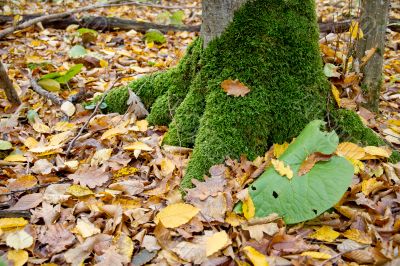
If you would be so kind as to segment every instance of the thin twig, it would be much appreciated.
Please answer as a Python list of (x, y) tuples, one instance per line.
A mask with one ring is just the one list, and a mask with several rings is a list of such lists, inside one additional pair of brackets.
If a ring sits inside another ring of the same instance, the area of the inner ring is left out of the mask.
[(119, 79), (119, 77), (116, 77), (110, 84), (106, 91), (103, 94), (101, 99), (97, 103), (92, 113), (88, 119), (85, 123), (80, 129), (78, 133), (72, 140), (69, 144), (66, 152), (66, 156), (68, 156), (75, 143), (82, 134), (87, 127), (91, 120), (97, 113), (100, 107), (108, 93), (109, 93)]
[[(36, 92), (40, 95), (51, 100), (54, 104), (62, 106), (61, 105), (63, 104), (64, 100), (57, 96), (57, 95), (50, 92), (42, 88), (36, 81), (32, 76), (31, 72), (29, 70), (26, 75), (30, 81), (32, 90)], [(27, 72), (22, 72), (25, 73)]]
[(180, 9), (195, 8), (197, 7), (173, 6), (165, 6), (152, 4), (148, 3), (144, 3), (133, 1), (124, 2), (118, 1), (114, 1), (104, 4), (96, 4), (71, 10), (65, 12), (54, 14), (46, 15), (31, 19), (18, 25), (12, 26), (1, 31), (0, 32), (0, 39), (1, 39), (10, 34), (18, 30), (24, 29), (34, 25), (38, 23), (50, 20), (65, 17), (77, 13), (88, 11), (95, 9), (102, 8), (106, 8), (118, 6), (134, 5), (137, 6), (146, 6), (158, 8), (171, 9)]

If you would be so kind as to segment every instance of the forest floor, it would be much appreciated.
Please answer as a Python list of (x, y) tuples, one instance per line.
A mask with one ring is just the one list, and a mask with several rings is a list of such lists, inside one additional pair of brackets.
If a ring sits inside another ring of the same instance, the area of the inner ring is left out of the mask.
[[(232, 212), (233, 206), (239, 201), (248, 184), (263, 172), (278, 145), (273, 146), (266, 155), (250, 162), (244, 158), (240, 161), (230, 160), (211, 169), (209, 179), (191, 190), (186, 202), (182, 200), (179, 184), (190, 154), (191, 149), (160, 145), (167, 127), (149, 126), (146, 120), (138, 120), (134, 114), (98, 114), (90, 119), (93, 107), (89, 110), (79, 103), (61, 108), (33, 91), (25, 70), (30, 68), (35, 79), (54, 72), (63, 73), (79, 63), (84, 65), (80, 72), (60, 88), (51, 86), (52, 92), (64, 99), (81, 92), (89, 99), (113, 86), (120, 86), (149, 73), (167, 69), (176, 65), (197, 33), (171, 32), (165, 34), (166, 42), (160, 45), (147, 41), (144, 34), (133, 30), (127, 31), (98, 32), (94, 40), (85, 45), (87, 56), (73, 59), (70, 52), (73, 46), (82, 44), (82, 37), (74, 26), (61, 30), (34, 26), (17, 32), (0, 41), (0, 55), (19, 94), (23, 104), (17, 109), (11, 106), (0, 90), (0, 190), (0, 256), (4, 261), (18, 265), (79, 265), (83, 263), (103, 265), (146, 265), (179, 265), (183, 264), (226, 265), (268, 265), (345, 265), (376, 264), (399, 265), (400, 229), (400, 164), (390, 164), (383, 149), (371, 156), (364, 148), (347, 144), (354, 150), (348, 157), (354, 162), (355, 172), (351, 187), (336, 206), (316, 219), (288, 227), (276, 214), (263, 219), (245, 218)], [(366, 124), (391, 143), (394, 149), (400, 149), (400, 55), (400, 33), (388, 30), (385, 56), (384, 79), (380, 107), (381, 113), (376, 116), (360, 106), (360, 74), (342, 67), (349, 58), (351, 32), (321, 36), (320, 44), (324, 62), (333, 66), (327, 74), (339, 93), (336, 100), (341, 107), (356, 110)], [(31, 1), (8, 1), (1, 14), (7, 15), (61, 12), (94, 3), (95, 1)], [(133, 6), (121, 6), (96, 10), (84, 13), (169, 24), (174, 10)], [(339, 21), (356, 14), (356, 7), (349, 7), (348, 1), (320, 0), (318, 4), (319, 21)], [(163, 1), (165, 5), (184, 6), (182, 24), (199, 25), (201, 21), (200, 1)], [(400, 9), (393, 9), (391, 17), (400, 19)], [(70, 142), (79, 135), (73, 147)], [(77, 133), (84, 126), (83, 133)]]

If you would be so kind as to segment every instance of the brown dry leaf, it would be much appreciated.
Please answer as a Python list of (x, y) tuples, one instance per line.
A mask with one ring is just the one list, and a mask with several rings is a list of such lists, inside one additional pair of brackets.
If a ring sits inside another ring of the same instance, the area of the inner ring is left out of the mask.
[(28, 210), (37, 207), (43, 200), (43, 194), (41, 193), (31, 193), (33, 194), (28, 194), (20, 198), (16, 204), (10, 208), (8, 209), (11, 210)]
[(275, 223), (268, 223), (264, 224), (249, 225), (245, 224), (241, 226), (243, 229), (249, 232), (251, 238), (256, 240), (257, 241), (261, 242), (263, 238), (264, 240), (264, 233), (270, 236), (272, 236), (278, 232), (279, 232), (279, 228), (277, 224)]
[(129, 262), (126, 257), (122, 255), (117, 252), (117, 247), (113, 246), (111, 246), (105, 251), (103, 255), (99, 256), (96, 256), (96, 266), (108, 266), (113, 265), (118, 266), (122, 266)]
[(230, 80), (230, 79), (222, 82), (221, 85), (222, 89), (228, 94), (226, 95), (231, 95), (235, 97), (243, 97), (249, 93), (250, 91), (250, 89), (245, 85), (238, 80)]
[(51, 173), (54, 167), (47, 159), (40, 159), (35, 162), (33, 167), (31, 169), (34, 173), (38, 174), (47, 175)]
[(83, 238), (87, 238), (96, 234), (100, 233), (100, 229), (98, 228), (86, 218), (84, 217), (85, 218), (78, 219), (75, 229), (76, 232), (80, 234)]
[(46, 251), (51, 254), (58, 253), (65, 250), (75, 242), (75, 236), (61, 224), (57, 223), (52, 225), (42, 226), (38, 235), (38, 239), (42, 244), (46, 245)]
[(104, 166), (100, 168), (88, 166), (89, 165), (85, 165), (80, 169), (78, 170), (73, 174), (68, 175), (68, 178), (74, 180), (74, 183), (78, 183), (82, 186), (86, 186), (90, 188), (94, 188), (102, 185), (109, 180), (110, 174), (106, 171), (106, 167)]
[(136, 180), (125, 180), (127, 181), (123, 181), (111, 184), (109, 187), (111, 189), (115, 190), (122, 191), (127, 194), (127, 195), (132, 196), (142, 193), (144, 190), (144, 183)]
[(307, 157), (306, 160), (303, 161), (299, 169), (298, 176), (302, 176), (306, 174), (313, 168), (315, 164), (321, 161), (329, 161), (330, 159), (333, 155), (332, 154), (330, 155), (323, 154), (319, 152), (315, 152)]

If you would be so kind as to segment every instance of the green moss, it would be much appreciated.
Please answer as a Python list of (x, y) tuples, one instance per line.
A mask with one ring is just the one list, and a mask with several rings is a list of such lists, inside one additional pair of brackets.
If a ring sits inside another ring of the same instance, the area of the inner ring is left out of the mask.
[(338, 134), (342, 142), (346, 141), (356, 143), (362, 145), (378, 146), (382, 146), (386, 145), (385, 141), (381, 138), (371, 129), (365, 126), (358, 115), (354, 112), (349, 110), (341, 109), (333, 110), (332, 114), (333, 122), (333, 128)]
[[(146, 107), (151, 110), (150, 115), (148, 119), (151, 124), (168, 125), (177, 108), (183, 100), (188, 92), (192, 80), (198, 72), (200, 59), (202, 50), (201, 45), (201, 41), (197, 40), (189, 47), (186, 55), (180, 62), (178, 66), (167, 71), (153, 74), (143, 77), (131, 83), (128, 87), (138, 95)], [(126, 104), (128, 97), (128, 93), (127, 88), (119, 88), (110, 92), (105, 100), (108, 112), (117, 112), (121, 113), (125, 112), (128, 106)]]

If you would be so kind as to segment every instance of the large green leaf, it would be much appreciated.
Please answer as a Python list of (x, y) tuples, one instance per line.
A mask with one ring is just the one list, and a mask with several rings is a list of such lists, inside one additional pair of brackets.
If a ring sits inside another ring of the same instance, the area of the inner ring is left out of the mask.
[(160, 44), (162, 44), (166, 42), (166, 39), (162, 32), (158, 31), (160, 30), (151, 29), (146, 32), (145, 37), (147, 42), (152, 42)]
[[(308, 156), (315, 152), (319, 152), (325, 154), (331, 154), (335, 151), (338, 144), (338, 135), (334, 132), (323, 132), (319, 129), (324, 125), (323, 121), (318, 120), (310, 122), (279, 159), (289, 165), (293, 171), (294, 177), (290, 180), (286, 177), (281, 176), (273, 167), (269, 167), (249, 188), (249, 192), (255, 206), (256, 212), (256, 217), (264, 217), (272, 213), (277, 213), (282, 216), (287, 224), (291, 224), (309, 220), (321, 214), (336, 204), (350, 185), (352, 179), (354, 168), (345, 158), (334, 156), (328, 161), (322, 162), (318, 162), (306, 175), (298, 176), (297, 174), (301, 164)], [(242, 206), (238, 205), (235, 211), (240, 211)]]

